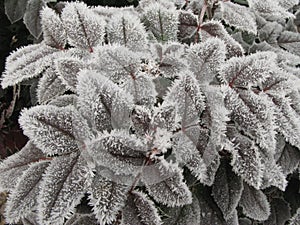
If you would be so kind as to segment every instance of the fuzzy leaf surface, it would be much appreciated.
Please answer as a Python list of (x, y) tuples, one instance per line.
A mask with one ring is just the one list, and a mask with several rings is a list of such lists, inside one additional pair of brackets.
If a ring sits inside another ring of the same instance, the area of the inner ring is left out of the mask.
[(121, 225), (129, 225), (133, 224), (138, 225), (161, 225), (162, 223), (156, 208), (155, 207), (154, 203), (143, 193), (138, 191), (134, 191), (129, 194), (125, 206), (123, 210), (123, 213)]
[(25, 217), (32, 211), (36, 209), (38, 199), (39, 189), (42, 181), (43, 175), (50, 163), (50, 160), (43, 161), (31, 164), (29, 168), (23, 174), (15, 188), (9, 196), (6, 208), (6, 221), (10, 223), (17, 223), (20, 219)]
[(261, 221), (266, 220), (267, 220), (270, 215), (270, 205), (265, 194), (260, 190), (256, 190), (256, 189), (244, 183), (244, 189), (239, 204), (242, 208), (243, 209), (243, 213), (250, 218)]
[(5, 0), (4, 3), (5, 9), (5, 13), (9, 19), (11, 23), (13, 23), (23, 18), (24, 12), (25, 14), (26, 7), (28, 0)]
[(35, 44), (20, 48), (7, 57), (6, 61), (6, 65), (4, 75), (3, 73), (1, 84), (3, 88), (17, 84), (25, 80), (36, 77), (42, 73), (45, 68), (52, 65), (52, 59), (58, 51), (58, 49), (53, 48), (44, 44), (43, 42), (39, 44)]
[(49, 105), (42, 105), (31, 108), (27, 110), (23, 110), (19, 122), (24, 130), (24, 134), (31, 138), (36, 145), (47, 155), (61, 154), (65, 154), (77, 151), (82, 145), (84, 140), (92, 137), (92, 135), (85, 120), (81, 116), (75, 109), (73, 106), (62, 107), (58, 107)]
[(63, 224), (65, 218), (69, 213), (74, 211), (75, 206), (80, 203), (81, 198), (83, 197), (86, 186), (87, 178), (87, 174), (86, 163), (84, 159), (76, 152), (69, 155), (57, 157), (52, 160), (50, 166), (48, 167), (43, 179), (43, 183), (41, 185), (38, 204), (38, 212), (39, 220), (41, 224)]
[(86, 4), (81, 2), (75, 3), (70, 3), (65, 6), (62, 13), (61, 17), (66, 31), (68, 36), (68, 40), (69, 44), (73, 45), (73, 46), (93, 52), (93, 48), (97, 45), (102, 43), (104, 40), (105, 26), (105, 22), (103, 18), (98, 16), (94, 13), (92, 9), (88, 8)]
[(78, 103), (79, 110), (86, 119), (89, 120), (92, 126), (99, 131), (109, 130), (115, 129), (128, 128), (130, 119), (129, 116), (133, 106), (133, 101), (132, 96), (119, 87), (106, 77), (101, 74), (94, 71), (82, 71), (78, 78), (77, 93), (79, 94)]
[(29, 141), (20, 151), (6, 159), (1, 162), (0, 167), (0, 174), (1, 172), (0, 181), (0, 189), (4, 191), (5, 190), (10, 190), (14, 189), (18, 181), (22, 175), (29, 167), (31, 163), (38, 162), (41, 158), (45, 158), (45, 154), (32, 143), (32, 141)]
[(235, 210), (241, 197), (243, 189), (243, 184), (242, 179), (232, 172), (232, 168), (224, 163), (222, 163), (219, 168), (216, 174), (215, 181), (212, 188), (212, 194), (215, 201), (221, 210), (225, 219), (228, 219), (232, 217)]

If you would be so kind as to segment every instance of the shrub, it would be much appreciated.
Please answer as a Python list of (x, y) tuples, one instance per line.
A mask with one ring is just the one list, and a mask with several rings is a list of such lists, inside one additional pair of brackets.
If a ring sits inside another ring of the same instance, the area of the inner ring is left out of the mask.
[(21, 220), (39, 224), (96, 224), (149, 225), (168, 224), (172, 225), (245, 224), (283, 224), (293, 216), (291, 224), (299, 223), (299, 204), (289, 202), (287, 186), (299, 164), (300, 132), (299, 78), (300, 36), (293, 21), (296, 14), (292, 9), (299, 1), (189, 1), (166, 1), (142, 0), (136, 8), (87, 7), (83, 2), (65, 3), (60, 14), (47, 7), (41, 12), (43, 42), (16, 50), (7, 58), (6, 69), (2, 79), (2, 88), (12, 86), (34, 78), (40, 78), (36, 91), (39, 105), (22, 111), (19, 122), (30, 141), (21, 151), (5, 160), (0, 165), (1, 175), (0, 179), (1, 189), (10, 191), (6, 209), (6, 220), (12, 224)]

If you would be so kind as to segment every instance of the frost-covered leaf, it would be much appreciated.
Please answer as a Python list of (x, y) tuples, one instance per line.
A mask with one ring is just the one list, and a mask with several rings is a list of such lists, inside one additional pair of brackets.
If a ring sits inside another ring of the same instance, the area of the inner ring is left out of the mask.
[(283, 31), (280, 35), (277, 40), (278, 45), (283, 48), (292, 53), (298, 55), (300, 55), (299, 51), (300, 47), (300, 34), (295, 32), (287, 31)]
[(47, 104), (52, 105), (59, 107), (64, 107), (70, 105), (75, 105), (77, 101), (77, 96), (74, 94), (65, 94), (67, 95), (62, 95), (57, 97), (53, 99)]
[(130, 113), (133, 107), (133, 101), (132, 96), (119, 87), (101, 73), (86, 70), (81, 72), (78, 78), (77, 92), (79, 95), (78, 101), (78, 105), (79, 109), (82, 114), (91, 124), (94, 128), (100, 131), (125, 128), (129, 128), (130, 117), (129, 119)]
[(204, 98), (201, 92), (196, 79), (192, 76), (187, 73), (181, 74), (180, 78), (175, 81), (173, 85), (170, 89), (165, 98), (165, 103), (171, 103), (176, 102), (176, 110), (181, 119), (181, 124), (184, 129), (186, 129), (190, 126), (193, 126), (197, 124), (199, 119), (199, 114), (203, 111), (205, 106), (204, 103)]
[(31, 211), (36, 210), (37, 200), (38, 202), (38, 196), (40, 185), (42, 181), (43, 175), (46, 169), (50, 165), (50, 160), (44, 160), (30, 165), (30, 167), (26, 170), (22, 176), (14, 189), (9, 196), (6, 207), (6, 221), (10, 223), (16, 223), (22, 218), (26, 217)]
[(232, 217), (235, 210), (241, 197), (243, 188), (243, 183), (241, 178), (232, 172), (232, 167), (228, 166), (227, 162), (223, 162), (219, 167), (219, 168), (216, 174), (215, 181), (212, 188), (212, 195), (215, 201), (221, 210), (223, 214), (223, 215), (226, 220)]
[(59, 50), (48, 46), (43, 43), (39, 43), (41, 44), (36, 44), (23, 47), (12, 53), (6, 60), (5, 72), (2, 76), (1, 81), (2, 88), (6, 88), (6, 87), (15, 85), (25, 80), (36, 77), (42, 73), (47, 67), (52, 65), (52, 60), (53, 58)]
[(66, 221), (65, 225), (98, 225), (99, 223), (98, 224), (97, 220), (93, 214), (83, 214), (75, 213), (71, 218)]
[(199, 203), (199, 201), (196, 196), (193, 196), (193, 199), (192, 204), (186, 205), (181, 207), (169, 208), (163, 210), (167, 216), (167, 218), (163, 220), (163, 224), (174, 225), (191, 225), (200, 224), (201, 218), (201, 211)]
[(261, 82), (265, 81), (265, 80), (271, 76), (273, 72), (276, 67), (276, 54), (272, 52), (259, 52), (250, 56), (242, 57), (234, 57), (228, 60), (226, 64), (222, 65), (220, 72), (220, 78), (224, 81), (231, 87), (242, 87), (246, 88), (250, 86), (250, 85), (255, 86), (259, 86)]
[(177, 122), (178, 123), (176, 115), (176, 111), (175, 104), (170, 104), (172, 105), (160, 105), (159, 107), (155, 107), (154, 109), (153, 116), (151, 121), (151, 125), (154, 127), (157, 127), (164, 128), (170, 131), (171, 130), (173, 130), (178, 126)]
[(180, 72), (184, 71), (185, 68), (186, 70), (185, 56), (184, 58), (185, 53), (185, 49), (184, 45), (178, 43), (172, 42), (171, 43), (165, 44), (161, 44), (157, 43), (152, 45), (151, 48), (152, 54), (154, 58), (158, 65), (160, 71), (164, 77), (169, 78), (173, 78), (178, 76)]
[(161, 225), (162, 223), (156, 208), (155, 207), (154, 203), (143, 193), (138, 191), (132, 191), (129, 195), (122, 213), (122, 220), (121, 225), (133, 225), (131, 224), (140, 225)]
[(297, 211), (290, 220), (290, 223), (288, 224), (293, 225), (298, 225), (300, 221), (300, 208), (298, 208)]
[(280, 3), (278, 4), (285, 9), (289, 9), (298, 4), (300, 2), (297, 0), (276, 0)]
[(137, 137), (133, 135), (129, 135), (124, 132), (120, 131), (114, 131), (109, 134), (104, 134), (87, 144), (87, 148), (90, 153), (94, 158), (96, 162), (99, 166), (103, 166), (109, 168), (116, 174), (123, 174), (125, 175), (136, 174), (140, 172), (144, 163), (146, 156), (147, 148)]
[(42, 182), (38, 199), (38, 212), (39, 220), (41, 224), (63, 224), (64, 218), (74, 211), (75, 206), (79, 204), (81, 199), (84, 195), (84, 192), (87, 184), (86, 183), (88, 179), (88, 173), (85, 160), (77, 152), (64, 156), (60, 156), (55, 158), (51, 161), (51, 165), (47, 169)]
[(46, 155), (63, 154), (71, 153), (77, 150), (83, 146), (83, 141), (92, 137), (91, 131), (89, 129), (87, 123), (73, 106), (62, 107), (58, 107), (50, 105), (43, 105), (23, 110), (20, 117), (19, 122), (24, 130), (24, 134), (31, 138), (31, 139)]
[(282, 168), (277, 164), (273, 158), (274, 157), (268, 157), (263, 160), (264, 168), (263, 182), (261, 188), (264, 189), (267, 187), (272, 186), (278, 187), (280, 190), (285, 191), (285, 189), (287, 185), (288, 181), (287, 183), (286, 175), (283, 172)]
[(243, 209), (243, 213), (250, 218), (261, 221), (266, 220), (267, 220), (270, 215), (270, 205), (265, 194), (260, 190), (256, 190), (256, 189), (244, 183), (244, 188), (239, 204), (242, 208)]
[(14, 23), (19, 20), (22, 19), (25, 12), (28, 0), (5, 0), (4, 3), (5, 9), (5, 13), (9, 19), (11, 23)]
[(219, 39), (215, 38), (211, 38), (203, 43), (192, 45), (189, 51), (187, 56), (189, 68), (194, 74), (200, 85), (208, 84), (213, 81), (216, 75), (221, 64), (224, 63), (226, 56), (225, 57), (226, 51), (226, 47), (224, 43)]
[(152, 32), (156, 39), (162, 42), (172, 41), (176, 41), (177, 39), (178, 25), (178, 12), (174, 9), (176, 8), (167, 8), (165, 7), (161, 4), (155, 2), (151, 4), (144, 8), (144, 12), (142, 17), (142, 21), (143, 21), (147, 29)]
[(275, 110), (273, 104), (265, 94), (266, 93), (260, 93), (256, 94), (251, 91), (247, 91), (237, 88), (235, 92), (230, 90), (229, 89), (228, 94), (225, 99), (225, 104), (227, 109), (231, 111), (231, 116), (232, 120), (239, 124), (240, 128), (254, 140), (257, 141), (256, 142), (266, 154), (275, 152), (276, 142), (277, 127)]
[(219, 16), (224, 20), (227, 25), (233, 26), (240, 30), (249, 32), (255, 34), (257, 33), (257, 29), (255, 15), (247, 7), (240, 5), (234, 3), (229, 1), (224, 2), (220, 1), (218, 4), (219, 8), (218, 8), (220, 15), (217, 16)]
[(179, 13), (179, 17), (178, 34), (178, 40), (184, 43), (190, 44), (190, 43), (194, 41), (198, 25), (198, 21), (197, 16), (190, 11), (181, 10)]
[(153, 106), (156, 101), (156, 97), (157, 93), (155, 88), (155, 84), (153, 82), (151, 77), (146, 73), (139, 73), (132, 79), (127, 80), (127, 82), (121, 85), (122, 88), (133, 96), (134, 102), (134, 103), (138, 105)]
[(66, 91), (68, 90), (67, 88), (62, 82), (56, 71), (53, 67), (49, 67), (43, 74), (39, 81), (37, 90), (36, 90), (39, 103), (45, 103), (54, 98), (61, 95)]
[(140, 55), (130, 50), (124, 46), (114, 45), (110, 46), (100, 46), (96, 48), (93, 60), (96, 69), (104, 72), (103, 74), (116, 83), (121, 84), (130, 79), (134, 79), (135, 75), (139, 71), (141, 59), (140, 60)]
[(0, 189), (1, 191), (8, 190), (12, 190), (16, 185), (18, 181), (21, 177), (24, 172), (28, 169), (31, 163), (37, 162), (41, 159), (45, 158), (45, 154), (39, 149), (30, 141), (29, 141), (21, 150), (8, 158), (1, 162), (0, 167), (0, 174), (1, 172), (0, 181)]
[(293, 17), (293, 15), (294, 14), (290, 13), (278, 3), (282, 1), (276, 0), (277, 1), (269, 0), (262, 1), (260, 0), (248, 0), (249, 6), (251, 9), (255, 10), (258, 14), (266, 19), (271, 20), (277, 20), (283, 18)]
[(123, 45), (127, 47), (133, 51), (140, 51), (145, 49), (147, 42), (147, 35), (144, 27), (137, 16), (131, 13), (125, 12), (116, 14), (115, 14), (109, 22), (106, 28), (109, 42), (113, 44), (118, 44)]
[(24, 20), (24, 24), (25, 24), (27, 28), (33, 36), (37, 39), (39, 38), (42, 33), (41, 20), (40, 13), (44, 6), (45, 7), (46, 7), (46, 3), (50, 1), (48, 0), (28, 0), (27, 6), (26, 9), (23, 20)]
[(192, 203), (192, 197), (191, 193), (188, 188), (185, 182), (184, 184), (182, 172), (176, 164), (171, 164), (165, 161), (166, 160), (162, 160), (154, 165), (150, 166), (146, 166), (143, 171), (142, 181), (145, 183), (147, 190), (154, 200), (158, 202), (171, 207), (187, 205)]
[(289, 174), (295, 171), (298, 167), (300, 160), (300, 154), (299, 150), (295, 147), (287, 143), (286, 143), (285, 147), (279, 152), (275, 155), (277, 163), (282, 169), (284, 173), (285, 174)]
[(269, 220), (264, 221), (263, 225), (275, 225), (273, 224), (280, 225), (285, 225), (288, 220), (289, 220), (291, 216), (289, 204), (283, 199), (279, 198), (272, 198), (271, 203), (271, 214), (268, 219)]
[(58, 14), (53, 10), (47, 7), (46, 7), (42, 10), (41, 15), (41, 20), (43, 35), (44, 42), (48, 45), (59, 49), (63, 49), (65, 47), (66, 41), (66, 32), (65, 32), (63, 24)]
[(183, 166), (187, 166), (191, 171), (191, 172), (197, 179), (202, 181), (206, 179), (207, 171), (206, 165), (205, 164), (201, 156), (201, 154), (196, 147), (196, 146), (189, 138), (184, 132), (179, 132), (173, 136), (172, 141), (173, 142), (172, 149), (176, 158), (177, 162)]
[(79, 73), (81, 69), (85, 68), (86, 65), (84, 61), (78, 58), (79, 57), (63, 57), (56, 60), (55, 63), (56, 68), (57, 72), (62, 79), (62, 82), (69, 88), (73, 91), (77, 90), (76, 89), (77, 82), (78, 78), (78, 73)]
[(102, 43), (104, 41), (105, 27), (105, 22), (103, 18), (95, 14), (92, 9), (89, 9), (85, 3), (79, 2), (74, 3), (68, 3), (64, 8), (61, 17), (68, 36), (69, 45), (70, 44), (76, 47), (88, 50), (88, 51), (93, 52), (93, 48), (97, 45)]
[(254, 144), (252, 140), (245, 136), (237, 133), (236, 131), (232, 131), (232, 129), (228, 129), (228, 133), (230, 140), (236, 145), (235, 149), (232, 153), (232, 159), (231, 164), (235, 173), (242, 177), (245, 182), (257, 189), (261, 186), (262, 182), (264, 167), (261, 161), (261, 158), (258, 147)]
[(111, 181), (97, 173), (94, 177), (89, 189), (90, 194), (88, 198), (90, 199), (89, 205), (93, 206), (92, 210), (96, 217), (98, 221), (102, 224), (109, 224), (113, 222), (116, 218), (119, 212), (125, 205), (126, 197), (130, 187)]
[(203, 23), (200, 30), (201, 38), (204, 41), (208, 39), (208, 38), (215, 37), (219, 38), (224, 41), (226, 45), (227, 55), (229, 57), (238, 56), (242, 56), (244, 52), (244, 51), (241, 45), (231, 37), (225, 29), (223, 25), (218, 21), (209, 21)]
[(268, 22), (260, 29), (259, 29), (258, 33), (260, 41), (265, 41), (272, 45), (276, 45), (278, 40), (278, 38), (283, 30), (284, 29), (283, 26), (276, 22)]

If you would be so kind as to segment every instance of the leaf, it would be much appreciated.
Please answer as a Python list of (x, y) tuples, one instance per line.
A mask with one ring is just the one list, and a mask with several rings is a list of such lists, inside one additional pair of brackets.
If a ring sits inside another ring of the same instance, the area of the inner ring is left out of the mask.
[(191, 171), (191, 172), (197, 179), (201, 181), (206, 179), (207, 173), (207, 169), (205, 164), (202, 158), (200, 153), (197, 149), (195, 144), (189, 139), (189, 137), (182, 132), (179, 132), (172, 137), (172, 151), (174, 151), (174, 154), (176, 158), (176, 162), (183, 166), (187, 166)]
[(281, 167), (284, 174), (289, 174), (295, 171), (298, 167), (300, 160), (300, 155), (299, 150), (295, 147), (287, 143), (286, 143), (284, 148), (275, 156), (277, 161), (277, 164)]
[(47, 67), (52, 65), (52, 60), (56, 55), (58, 50), (54, 48), (48, 46), (42, 43), (36, 44), (23, 47), (12, 53), (7, 57), (6, 62), (5, 71), (2, 77), (2, 81), (1, 82), (2, 88), (7, 88), (8, 86), (12, 86), (26, 80), (39, 76)]
[(145, 145), (137, 137), (133, 135), (129, 135), (125, 132), (119, 131), (112, 131), (110, 134), (106, 133), (95, 139), (87, 143), (87, 148), (89, 152), (95, 160), (97, 165), (105, 167), (110, 169), (117, 175), (123, 174), (124, 175), (135, 175), (141, 171), (143, 165), (146, 158), (146, 154), (147, 150)]
[(257, 27), (256, 23), (255, 14), (250, 11), (247, 7), (233, 3), (229, 1), (227, 2), (218, 2), (219, 15), (225, 22), (227, 24), (231, 26), (233, 26), (240, 30), (255, 34), (257, 33)]
[(17, 223), (20, 219), (25, 217), (32, 211), (36, 208), (38, 198), (37, 198), (39, 191), (40, 186), (43, 175), (46, 169), (50, 165), (50, 160), (46, 160), (44, 161), (38, 162), (31, 164), (29, 168), (23, 174), (15, 188), (9, 196), (6, 207), (6, 221), (10, 223)]
[(283, 48), (290, 52), (299, 56), (300, 55), (297, 49), (299, 49), (300, 47), (300, 34), (294, 32), (288, 31), (283, 31), (280, 35), (277, 40), (278, 45)]
[(142, 180), (146, 187), (148, 192), (152, 196), (154, 200), (158, 202), (171, 207), (187, 205), (192, 203), (192, 196), (186, 184), (183, 180), (182, 172), (176, 164), (170, 164), (163, 160), (162, 160), (153, 166), (146, 166), (143, 171)]
[(155, 207), (154, 203), (143, 193), (138, 191), (132, 191), (129, 195), (122, 213), (122, 220), (121, 225), (129, 225), (133, 224), (138, 225), (161, 225), (162, 223), (156, 208)]
[(81, 70), (85, 68), (85, 62), (77, 57), (71, 56), (73, 57), (66, 57), (58, 58), (55, 62), (55, 64), (57, 72), (62, 80), (63, 84), (65, 85), (73, 91), (74, 91), (75, 93), (78, 80), (78, 75)]
[(209, 22), (204, 22), (201, 26), (200, 32), (202, 41), (205, 41), (210, 38), (215, 37), (220, 38), (225, 43), (227, 52), (227, 57), (242, 56), (244, 52), (244, 51), (241, 45), (231, 37), (220, 22), (216, 21), (207, 21)]
[(107, 26), (107, 33), (109, 42), (113, 44), (118, 44), (123, 45), (127, 47), (133, 51), (140, 51), (145, 49), (147, 42), (147, 36), (146, 31), (140, 20), (137, 16), (132, 13), (123, 12), (121, 13), (115, 14), (109, 22)]
[(193, 42), (194, 41), (198, 25), (198, 21), (197, 16), (190, 11), (181, 10), (179, 13), (179, 17), (178, 34), (178, 39), (180, 42), (189, 44)]
[(220, 65), (224, 63), (226, 56), (225, 57), (226, 51), (226, 47), (223, 42), (219, 39), (215, 38), (211, 38), (206, 41), (202, 43), (198, 44), (192, 45), (187, 55), (188, 62), (189, 68), (194, 74), (199, 84), (204, 85), (208, 84), (215, 79)]
[(256, 86), (270, 77), (276, 67), (276, 54), (272, 52), (259, 52), (250, 56), (242, 57), (234, 57), (228, 60), (227, 63), (222, 66), (220, 70), (220, 78), (227, 84), (231, 87), (243, 87), (247, 88), (249, 85)]
[(44, 42), (48, 45), (55, 48), (60, 49), (64, 49), (67, 39), (66, 33), (62, 22), (58, 14), (53, 10), (47, 7), (45, 7), (41, 12), (41, 20), (43, 35)]
[(150, 46), (152, 55), (158, 65), (160, 71), (163, 77), (170, 78), (174, 78), (176, 77), (182, 72), (186, 69), (185, 56), (185, 47), (181, 44), (174, 42), (170, 42), (172, 43), (161, 44), (157, 43)]
[(286, 9), (291, 9), (291, 8), (299, 3), (298, 0), (277, 0), (280, 6)]
[(274, 157), (267, 157), (263, 160), (264, 166), (264, 173), (262, 187), (260, 188), (264, 189), (270, 186), (274, 186), (279, 188), (280, 190), (285, 191), (286, 187), (288, 183), (286, 175), (283, 172), (282, 168), (277, 164), (273, 158)]
[(169, 131), (174, 130), (178, 125), (177, 117), (176, 112), (175, 104), (169, 104), (171, 105), (164, 104), (154, 108), (153, 115), (151, 119), (151, 124), (155, 130), (156, 127), (163, 128)]
[(257, 190), (250, 186), (248, 186), (245, 182), (244, 185), (244, 189), (239, 204), (242, 208), (243, 209), (243, 213), (250, 218), (261, 221), (267, 220), (270, 215), (270, 205), (265, 194), (260, 190)]
[(231, 163), (233, 170), (237, 175), (241, 176), (244, 181), (248, 184), (258, 189), (261, 187), (264, 170), (264, 166), (261, 161), (261, 157), (258, 149), (256, 145), (247, 137), (236, 132), (231, 129), (228, 129), (228, 136), (235, 146), (235, 150), (232, 153), (232, 159)]
[(157, 93), (155, 89), (155, 85), (149, 75), (144, 73), (139, 73), (132, 79), (130, 79), (125, 83), (121, 85), (122, 88), (133, 96), (134, 100), (134, 103), (138, 105), (146, 105), (144, 106), (152, 107), (156, 101), (156, 97)]
[(90, 192), (89, 198), (90, 202), (88, 203), (93, 206), (92, 210), (96, 217), (98, 221), (102, 224), (109, 224), (116, 220), (120, 210), (125, 206), (125, 202), (127, 197), (127, 193), (130, 187), (124, 185), (107, 179), (107, 178), (103, 177), (98, 173), (96, 173), (95, 177), (94, 177), (89, 189), (90, 189), (89, 194)]
[(25, 24), (27, 28), (33, 36), (37, 39), (39, 38), (42, 33), (41, 21), (40, 12), (46, 5), (47, 0), (28, 0), (28, 2), (24, 16), (23, 21), (24, 19), (24, 24)]
[(88, 8), (86, 4), (81, 2), (77, 2), (75, 3), (68, 3), (64, 8), (61, 17), (66, 31), (68, 36), (68, 41), (70, 45), (93, 52), (93, 48), (99, 44), (103, 43), (104, 39), (105, 27), (105, 22), (103, 18), (95, 14), (92, 9)]
[(25, 12), (28, 0), (6, 0), (4, 1), (5, 13), (9, 19), (11, 23), (14, 23), (19, 20), (22, 19)]
[(78, 78), (77, 93), (79, 94), (78, 103), (78, 107), (80, 111), (85, 118), (90, 121), (92, 127), (100, 131), (116, 129), (121, 129), (123, 128), (128, 129), (130, 120), (129, 116), (131, 111), (133, 107), (133, 101), (132, 96), (119, 87), (110, 80), (102, 75), (102, 73), (98, 73), (94, 71), (82, 71)]
[(44, 73), (38, 84), (37, 90), (36, 90), (39, 103), (45, 103), (54, 98), (61, 95), (65, 92), (67, 91), (67, 87), (63, 84), (56, 71), (54, 68), (50, 67)]
[(222, 213), (212, 198), (210, 189), (207, 188), (209, 187), (201, 186), (197, 189), (196, 193), (199, 200), (200, 207), (201, 211), (201, 220), (200, 225), (206, 225), (210, 224), (217, 225), (228, 225), (228, 224), (224, 219)]
[(144, 8), (144, 12), (142, 16), (142, 21), (143, 21), (145, 25), (147, 30), (151, 31), (155, 38), (160, 42), (175, 41), (177, 40), (178, 24), (178, 12), (173, 8), (168, 8), (166, 7), (162, 4), (157, 3), (153, 3)]
[(227, 165), (227, 162), (223, 162), (219, 167), (219, 168), (216, 174), (215, 181), (212, 188), (212, 195), (215, 201), (221, 210), (225, 219), (227, 220), (232, 217), (240, 199), (242, 194), (243, 188), (243, 184), (242, 179), (232, 172), (232, 171), (231, 167)]
[(42, 105), (27, 109), (22, 111), (19, 121), (24, 131), (24, 134), (28, 136), (45, 154), (49, 155), (62, 154), (66, 154), (77, 151), (80, 148), (84, 146), (83, 141), (92, 137), (91, 131), (90, 131), (86, 122), (76, 110), (73, 106), (62, 107), (58, 107), (50, 105)]
[(41, 185), (38, 204), (38, 212), (39, 220), (41, 224), (63, 224), (64, 218), (74, 211), (76, 205), (80, 203), (81, 198), (83, 197), (86, 186), (87, 179), (87, 173), (88, 173), (85, 160), (76, 152), (68, 155), (64, 156), (57, 157), (53, 159), (50, 166), (48, 167), (43, 179), (44, 180)]
[(290, 220), (290, 225), (297, 225), (299, 223), (300, 219), (300, 208), (298, 208), (297, 211)]
[(20, 150), (20, 151), (2, 161), (1, 160), (0, 169), (0, 174), (1, 172), (0, 181), (0, 188), (1, 192), (5, 190), (13, 190), (20, 179), (22, 175), (29, 167), (31, 163), (37, 162), (41, 159), (45, 157), (44, 153), (39, 149), (30, 141)]
[(95, 218), (93, 214), (82, 214), (76, 213), (70, 219), (69, 218), (65, 224), (66, 225), (98, 225), (97, 219)]
[(175, 225), (191, 225), (200, 224), (201, 218), (201, 211), (200, 207), (199, 202), (196, 196), (194, 196), (193, 199), (192, 204), (183, 206), (182, 207), (168, 208), (165, 213), (167, 214), (167, 218), (163, 220), (164, 224)]
[(259, 38), (261, 41), (265, 41), (270, 44), (272, 45), (276, 45), (278, 40), (278, 38), (282, 32), (284, 28), (283, 27), (283, 26), (276, 22), (269, 22), (262, 26), (262, 27), (258, 32)]
[(77, 96), (74, 94), (64, 94), (66, 95), (62, 95), (57, 97), (53, 99), (47, 104), (52, 105), (59, 107), (64, 107), (70, 105), (75, 105), (77, 101)]
[(286, 18), (293, 17), (293, 14), (288, 12), (288, 11), (281, 6), (280, 5), (278, 0), (274, 1), (270, 0), (263, 1), (255, 0), (248, 0), (249, 7), (254, 10), (261, 16), (268, 20), (270, 20), (274, 21), (282, 18)]
[(141, 62), (140, 55), (130, 50), (124, 46), (115, 45), (111, 46), (100, 46), (95, 49), (94, 55), (92, 59), (95, 66), (98, 70), (103, 72), (103, 74), (117, 84), (121, 84), (125, 82), (129, 79), (134, 79), (137, 72), (139, 71)]
[(274, 225), (272, 224), (280, 225), (284, 225), (290, 218), (291, 217), (290, 208), (288, 204), (284, 199), (278, 198), (272, 198), (271, 203), (271, 214), (268, 220), (264, 221), (263, 225)]
[(181, 75), (179, 79), (175, 81), (173, 85), (170, 89), (165, 98), (165, 103), (171, 103), (176, 102), (176, 110), (181, 119), (181, 126), (185, 129), (198, 123), (198, 115), (203, 111), (205, 106), (204, 103), (204, 98), (198, 86), (198, 83), (195, 78), (187, 73)]

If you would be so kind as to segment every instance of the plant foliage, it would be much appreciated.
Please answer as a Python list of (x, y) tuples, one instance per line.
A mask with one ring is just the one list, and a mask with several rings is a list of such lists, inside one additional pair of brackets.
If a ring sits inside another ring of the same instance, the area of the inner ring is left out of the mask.
[[(172, 225), (185, 224), (192, 225), (253, 223), (274, 224), (283, 224), (291, 219), (295, 225), (299, 219), (299, 204), (293, 203), (283, 194), (289, 187), (289, 180), (299, 168), (300, 130), (300, 79), (299, 62), (300, 36), (295, 27), (293, 6), (297, 5), (298, 1), (189, 1), (141, 0), (136, 8), (89, 7), (83, 2), (63, 3), (60, 12), (45, 6), (39, 13), (43, 38), (42, 42), (18, 49), (7, 58), (6, 67), (1, 83), (3, 88), (38, 79), (36, 91), (39, 105), (23, 110), (18, 121), (30, 141), (21, 151), (0, 163), (0, 189), (10, 191), (6, 209), (6, 219), (8, 223), (26, 222), (31, 217), (38, 224), (80, 224), (87, 220), (90, 224), (155, 225), (168, 224)], [(19, 19), (24, 12), (19, 7), (11, 14), (11, 20)], [(31, 0), (28, 9), (41, 7), (40, 2)], [(26, 15), (25, 11), (24, 23), (32, 23)], [(278, 214), (281, 208), (285, 214)]]

